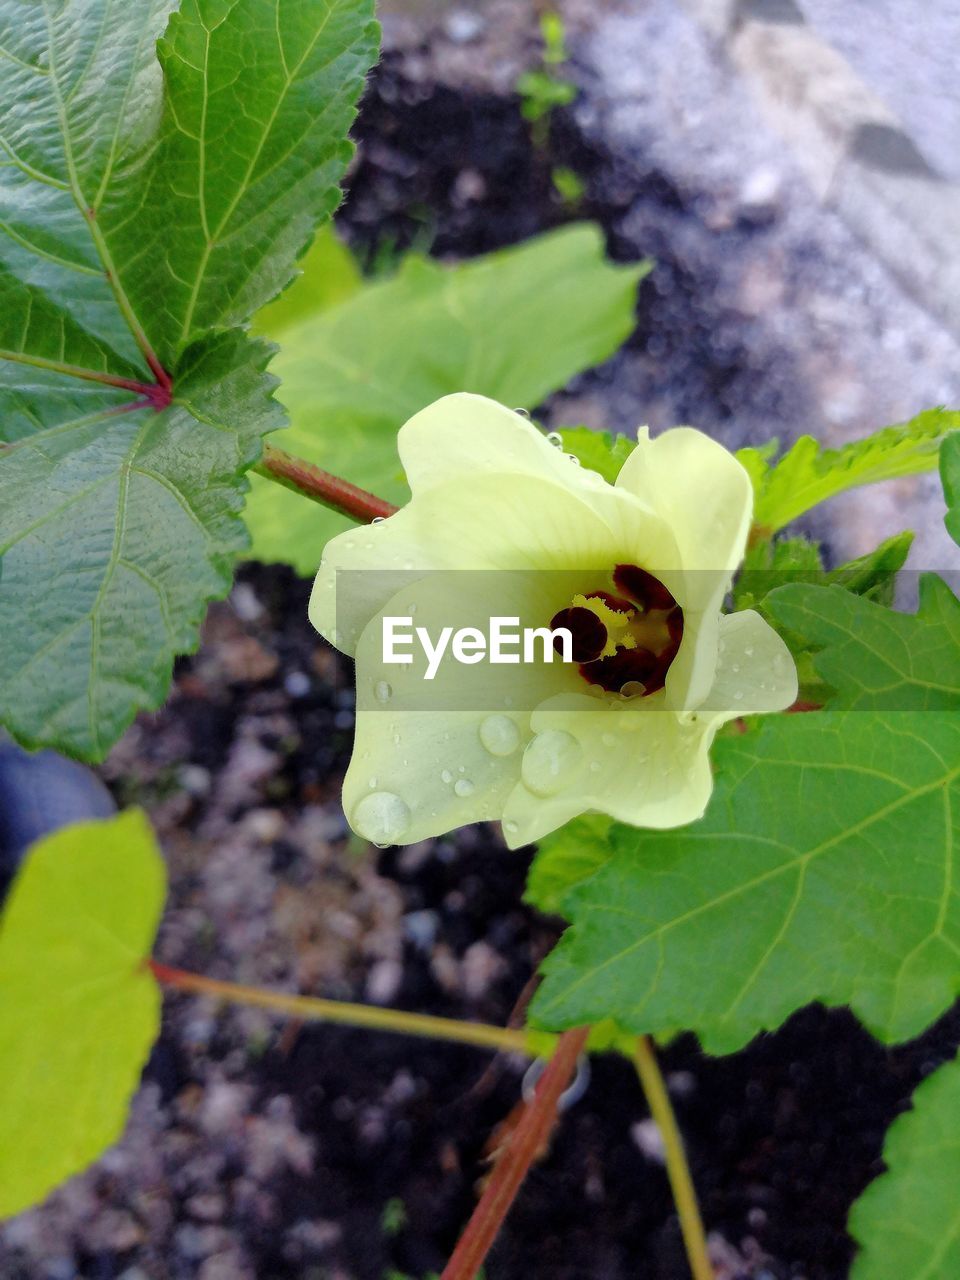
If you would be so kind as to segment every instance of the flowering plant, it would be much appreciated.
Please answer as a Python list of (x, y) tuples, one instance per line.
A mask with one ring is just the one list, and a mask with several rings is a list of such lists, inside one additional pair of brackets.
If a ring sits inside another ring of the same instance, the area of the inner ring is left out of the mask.
[[(779, 457), (776, 442), (734, 455), (690, 427), (624, 440), (574, 427), (547, 434), (510, 404), (541, 405), (576, 374), (612, 354), (630, 331), (635, 288), (647, 267), (606, 264), (596, 228), (572, 227), (459, 268), (408, 260), (394, 279), (365, 286), (349, 254), (327, 235), (305, 252), (336, 203), (356, 101), (378, 48), (371, 0), (62, 0), (57, 5), (0, 0), (0, 630), (0, 722), (16, 741), (98, 763), (139, 712), (163, 704), (176, 656), (195, 649), (206, 604), (228, 593), (236, 560), (249, 552), (318, 574), (309, 613), (321, 635), (357, 660), (356, 746), (343, 788), (345, 814), (364, 841), (413, 843), (496, 818), (510, 848), (535, 841), (525, 899), (568, 924), (519, 1027), (242, 987), (173, 968), (152, 954), (165, 891), (165, 868), (145, 815), (135, 810), (42, 837), (23, 856), (0, 925), (0, 1214), (20, 1213), (116, 1141), (160, 1022), (160, 986), (320, 1020), (437, 1037), (543, 1060), (443, 1280), (475, 1276), (529, 1167), (540, 1155), (584, 1051), (630, 1053), (661, 1134), (693, 1275), (712, 1274), (699, 1212), (651, 1037), (693, 1031), (708, 1052), (729, 1053), (811, 1001), (848, 1007), (885, 1043), (913, 1038), (948, 1009), (960, 985), (960, 908), (954, 864), (960, 833), (960, 603), (945, 577), (920, 575), (916, 613), (893, 609), (912, 535), (901, 531), (854, 562), (828, 568), (816, 543), (785, 530), (813, 507), (852, 488), (940, 467), (949, 536), (960, 541), (960, 413), (937, 408), (834, 450), (805, 435)], [(942, 1138), (960, 1116), (960, 1063), (939, 1068), (891, 1135), (886, 1172), (854, 1207), (855, 1280), (953, 1275), (957, 1218), (956, 1144)]]
[[(416, 414), (398, 433), (398, 448), (413, 496), (408, 505), (361, 537), (346, 532), (329, 542), (314, 588), (310, 617), (321, 634), (357, 658), (358, 710), (354, 756), (344, 784), (344, 809), (359, 834), (378, 843), (412, 843), (468, 823), (498, 818), (511, 848), (540, 838), (581, 814), (595, 811), (638, 826), (673, 828), (701, 817), (713, 788), (707, 750), (721, 725), (742, 715), (782, 710), (797, 699), (797, 672), (785, 643), (754, 609), (720, 614), (752, 525), (753, 489), (744, 467), (721, 446), (691, 428), (669, 431), (653, 441), (644, 430), (613, 485), (557, 448), (524, 416), (475, 395), (449, 396)], [(487, 665), (472, 709), (458, 709), (456, 695), (467, 674), (449, 662), (430, 689), (432, 706), (416, 696), (425, 676), (421, 660), (395, 667), (384, 662), (383, 621), (410, 609), (441, 620), (510, 614), (531, 628), (568, 626), (575, 661)]]

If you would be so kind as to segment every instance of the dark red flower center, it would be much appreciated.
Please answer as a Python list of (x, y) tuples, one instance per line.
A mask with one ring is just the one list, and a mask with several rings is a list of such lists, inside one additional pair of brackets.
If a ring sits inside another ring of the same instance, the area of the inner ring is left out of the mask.
[(550, 627), (569, 629), (573, 640), (572, 655), (585, 681), (614, 693), (628, 692), (648, 696), (664, 687), (667, 672), (678, 652), (683, 635), (683, 613), (672, 594), (658, 578), (638, 566), (622, 564), (615, 566), (611, 579), (617, 593), (601, 589), (575, 599), (574, 603), (555, 614)]

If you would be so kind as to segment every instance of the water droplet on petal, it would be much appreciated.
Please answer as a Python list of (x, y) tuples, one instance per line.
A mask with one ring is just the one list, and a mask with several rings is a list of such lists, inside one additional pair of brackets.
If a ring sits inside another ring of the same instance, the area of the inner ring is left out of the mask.
[(567, 454), (566, 456), (570, 462), (577, 466), (581, 466), (581, 461), (576, 455), (572, 454)]
[(485, 750), (495, 757), (505, 757), (514, 753), (520, 745), (520, 730), (512, 718), (506, 715), (496, 714), (485, 717), (479, 728), (480, 741)]
[(385, 522), (386, 517), (374, 517), (370, 523), (374, 525), (379, 524)]
[(411, 812), (406, 803), (394, 793), (383, 791), (375, 791), (362, 798), (353, 810), (352, 825), (361, 836), (380, 846), (392, 844), (402, 837), (408, 829), (411, 821)]
[(442, 782), (448, 785), (453, 781), (453, 774), (447, 769), (443, 769), (440, 775)]
[(518, 407), (514, 409), (514, 412), (525, 418), (529, 419), (531, 415), (529, 410), (523, 407)]
[(546, 434), (546, 439), (548, 443), (557, 448), (563, 448), (563, 440), (562, 435), (558, 432), (554, 431)]
[(370, 790), (375, 790), (378, 785), (378, 780), (376, 776), (369, 778), (368, 786)]
[(467, 797), (473, 793), (475, 789), (474, 783), (468, 779), (462, 778), (457, 781), (454, 787), (454, 791), (456, 795), (462, 798)]
[(392, 686), (386, 680), (380, 680), (375, 683), (374, 693), (375, 697), (378, 702), (385, 703), (389, 701), (392, 696), (393, 692)]
[(536, 795), (546, 797), (555, 794), (571, 781), (575, 774), (582, 755), (582, 749), (578, 741), (570, 734), (561, 730), (545, 730), (534, 737), (525, 750), (521, 767), (521, 776), (528, 789)]
[(749, 645), (744, 647), (744, 655), (748, 658), (753, 657), (755, 651), (753, 645)]
[(731, 667), (732, 673), (738, 673), (740, 670), (740, 664), (734, 663)]
[(738, 691), (740, 690), (734, 692), (733, 696), (735, 701), (742, 701), (744, 696), (742, 691)]
[(511, 834), (515, 834), (519, 830), (518, 824), (514, 821), (506, 821), (503, 825), (505, 831)]

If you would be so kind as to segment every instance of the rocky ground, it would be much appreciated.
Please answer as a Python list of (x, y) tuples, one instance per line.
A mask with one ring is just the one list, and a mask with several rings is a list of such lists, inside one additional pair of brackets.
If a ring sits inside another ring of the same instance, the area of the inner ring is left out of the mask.
[[(422, 19), (388, 15), (389, 50), (366, 101), (341, 229), (368, 260), (416, 242), (443, 256), (479, 253), (578, 215), (601, 220), (615, 258), (657, 258), (639, 299), (637, 330), (620, 355), (543, 408), (552, 426), (576, 420), (614, 429), (692, 421), (732, 445), (811, 430), (835, 442), (959, 395), (957, 347), (817, 205), (788, 158), (689, 24), (669, 3), (568, 9), (578, 102), (555, 118), (547, 145), (535, 149), (511, 89), (538, 49), (528, 12), (499, 2)], [(561, 927), (521, 904), (526, 855), (508, 853), (485, 826), (405, 850), (369, 850), (350, 841), (337, 798), (354, 724), (351, 672), (306, 623), (307, 586), (282, 569), (246, 568), (229, 602), (212, 609), (200, 653), (180, 663), (171, 703), (130, 730), (102, 772), (118, 801), (146, 805), (168, 854), (172, 887), (158, 957), (218, 977), (504, 1023)], [(0, 1280), (395, 1280), (439, 1270), (474, 1202), (489, 1132), (518, 1102), (523, 1064), (480, 1052), (334, 1028), (282, 1025), (266, 1014), (173, 996), (124, 1140), (102, 1163), (0, 1232)], [(708, 1060), (689, 1039), (667, 1050), (668, 1079), (688, 1142), (721, 1280), (842, 1280), (852, 1252), (843, 1228), (850, 1201), (878, 1171), (883, 1132), (921, 1078), (957, 1049), (960, 1016), (951, 1016), (916, 1044), (883, 1050), (846, 1015), (810, 1009), (734, 1058)], [(685, 1271), (658, 1150), (630, 1064), (613, 1056), (596, 1061), (593, 1083), (526, 1186), (487, 1270), (491, 1280), (681, 1280)], [(934, 566), (945, 556), (935, 486), (919, 480), (835, 509), (818, 526), (837, 556), (857, 552), (914, 519), (921, 526), (920, 562)], [(578, 172), (586, 192), (575, 210), (556, 198), (549, 174), (560, 162)]]

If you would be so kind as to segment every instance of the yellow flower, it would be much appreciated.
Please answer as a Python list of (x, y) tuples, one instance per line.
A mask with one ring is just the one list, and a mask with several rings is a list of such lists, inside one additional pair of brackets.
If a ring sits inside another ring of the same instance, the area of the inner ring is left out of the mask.
[[(343, 807), (354, 830), (376, 843), (412, 843), (468, 823), (499, 818), (511, 848), (539, 838), (585, 811), (601, 811), (632, 825), (666, 828), (690, 822), (703, 814), (712, 789), (708, 750), (719, 726), (740, 715), (781, 710), (797, 698), (796, 666), (780, 637), (752, 610), (722, 616), (721, 605), (742, 557), (752, 516), (752, 490), (746, 471), (726, 449), (694, 429), (678, 428), (651, 440), (643, 428), (614, 486), (564, 455), (523, 416), (477, 395), (459, 394), (443, 398), (412, 418), (399, 432), (399, 451), (413, 495), (408, 505), (387, 520), (330, 541), (311, 596), (310, 618), (322, 635), (357, 660), (357, 741), (344, 785)], [(441, 629), (473, 627), (486, 636), (495, 616), (531, 630), (565, 628), (572, 634), (574, 662), (548, 661), (541, 639), (538, 661), (503, 660), (500, 665), (447, 650), (432, 662), (413, 634), (415, 623), (436, 650)], [(404, 665), (385, 661), (385, 633), (392, 628), (400, 639), (391, 656), (410, 654)]]

